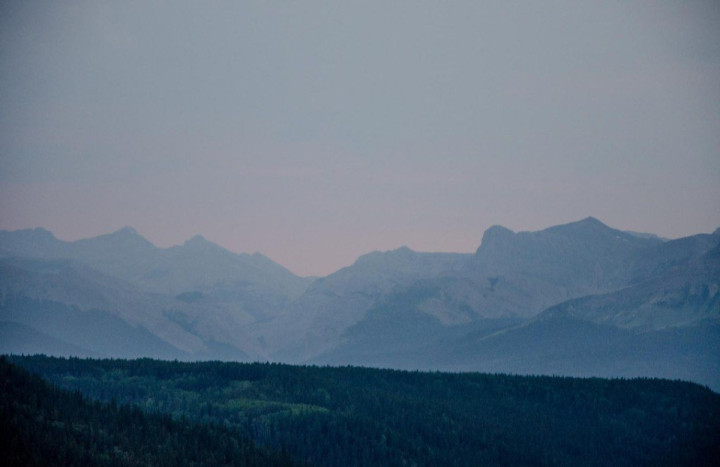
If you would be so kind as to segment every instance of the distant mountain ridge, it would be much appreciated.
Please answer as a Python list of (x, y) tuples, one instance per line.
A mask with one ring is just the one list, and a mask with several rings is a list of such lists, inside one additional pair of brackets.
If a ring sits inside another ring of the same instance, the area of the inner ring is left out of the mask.
[[(16, 343), (23, 334), (39, 348), (80, 349), (88, 355), (121, 357), (145, 355), (159, 358), (261, 360), (433, 369), (456, 369), (573, 374), (631, 375), (677, 375), (720, 388), (720, 348), (713, 343), (720, 340), (720, 231), (672, 240), (614, 229), (591, 217), (582, 220), (533, 232), (515, 232), (500, 226), (489, 227), (475, 253), (420, 253), (407, 248), (364, 254), (353, 264), (322, 278), (301, 278), (261, 254), (236, 254), (197, 235), (178, 247), (158, 248), (129, 227), (98, 237), (70, 242), (59, 241), (47, 229), (0, 231), (0, 325), (0, 339)], [(131, 350), (101, 340), (83, 339), (72, 328), (89, 312), (97, 333), (121, 335), (138, 346)], [(669, 362), (661, 371), (646, 362), (649, 358)], [(689, 357), (698, 365), (679, 364)], [(613, 367), (613, 362), (624, 362), (624, 369)], [(636, 342), (647, 342), (641, 353)]]
[(44, 259), (66, 258), (81, 262), (102, 272), (135, 284), (146, 290), (164, 293), (178, 293), (192, 287), (206, 287), (222, 282), (235, 282), (243, 280), (296, 293), (303, 289), (307, 282), (261, 254), (234, 253), (197, 235), (182, 245), (159, 249), (129, 226), (115, 232), (91, 238), (68, 242), (57, 239), (51, 232), (43, 229), (33, 229), (14, 231), (0, 231), (0, 257), (17, 256)]
[[(212, 357), (210, 348), (219, 343), (236, 349), (238, 355), (263, 354), (244, 328), (247, 324), (276, 316), (290, 300), (302, 293), (311, 281), (296, 276), (278, 264), (260, 254), (236, 254), (197, 236), (178, 246), (162, 249), (155, 246), (128, 226), (113, 233), (71, 242), (56, 239), (49, 231), (42, 229), (0, 232), (0, 266), (4, 268), (0, 284), (0, 292), (69, 305), (79, 310), (104, 310), (118, 316), (133, 326), (143, 326), (187, 356)], [(176, 297), (189, 293), (199, 297), (193, 304)], [(63, 264), (60, 272), (48, 275), (48, 270)], [(88, 349), (102, 355), (102, 349)], [(26, 279), (18, 281), (24, 275)]]
[(595, 218), (590, 217), (581, 221), (553, 227), (537, 232), (522, 232), (515, 234), (507, 229), (496, 227), (489, 229), (483, 237), (483, 241), (476, 253), (479, 263), (490, 271), (499, 272), (518, 272), (542, 278), (547, 281), (566, 284), (570, 281), (583, 284), (591, 288), (600, 288), (613, 287), (623, 277), (617, 277), (617, 268), (632, 252), (662, 243), (660, 239), (639, 237), (607, 227)]

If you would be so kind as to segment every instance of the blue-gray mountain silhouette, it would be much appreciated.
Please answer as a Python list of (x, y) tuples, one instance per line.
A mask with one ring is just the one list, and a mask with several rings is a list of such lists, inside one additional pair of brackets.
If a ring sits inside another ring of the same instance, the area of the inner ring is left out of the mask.
[(40, 352), (127, 357), (132, 356), (189, 359), (273, 360), (300, 363), (354, 364), (385, 367), (614, 376), (662, 376), (689, 379), (720, 388), (720, 233), (702, 234), (669, 241), (656, 236), (612, 229), (593, 217), (535, 232), (513, 232), (498, 225), (487, 230), (475, 254), (419, 253), (408, 248), (365, 254), (352, 265), (322, 278), (301, 278), (261, 254), (235, 254), (197, 235), (180, 246), (158, 249), (129, 226), (108, 235), (72, 242), (63, 242), (44, 229), (0, 231), (0, 330), (4, 352)]

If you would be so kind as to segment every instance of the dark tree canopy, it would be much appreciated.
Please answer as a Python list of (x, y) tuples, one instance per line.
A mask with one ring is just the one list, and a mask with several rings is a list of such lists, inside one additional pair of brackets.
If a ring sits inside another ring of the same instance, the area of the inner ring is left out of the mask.
[[(413, 372), (346, 367), (310, 367), (257, 363), (247, 364), (220, 362), (185, 363), (150, 360), (102, 360), (37, 357), (11, 357), (13, 362), (74, 393), (61, 392), (30, 378), (34, 388), (22, 391), (23, 397), (36, 397), (48, 410), (67, 399), (118, 417), (128, 426), (108, 425), (106, 436), (120, 436), (143, 452), (142, 442), (152, 435), (136, 436), (137, 426), (149, 426), (141, 432), (176, 440), (159, 442), (179, 458), (195, 459), (189, 454), (171, 449), (175, 441), (183, 445), (182, 450), (197, 446), (231, 457), (231, 446), (264, 460), (287, 461), (287, 455), (298, 462), (319, 465), (605, 465), (610, 458), (615, 465), (713, 465), (720, 456), (720, 395), (696, 384), (656, 379), (620, 380)], [(220, 445), (182, 441), (186, 431), (193, 440), (212, 432)], [(18, 372), (4, 362), (3, 371)], [(74, 411), (67, 412), (71, 426)], [(8, 431), (16, 420), (2, 427)], [(29, 395), (41, 388), (40, 396)]]

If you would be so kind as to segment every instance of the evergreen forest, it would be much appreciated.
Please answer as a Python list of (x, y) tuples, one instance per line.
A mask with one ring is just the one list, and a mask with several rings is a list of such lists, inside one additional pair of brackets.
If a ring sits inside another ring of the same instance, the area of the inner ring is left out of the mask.
[(295, 366), (269, 363), (173, 362), (147, 359), (131, 360), (66, 359), (41, 356), (11, 356), (0, 359), (2, 465), (246, 465), (465, 465), (717, 465), (720, 458), (720, 395), (698, 384), (658, 379), (610, 379), (463, 373), (416, 372), (348, 367)]

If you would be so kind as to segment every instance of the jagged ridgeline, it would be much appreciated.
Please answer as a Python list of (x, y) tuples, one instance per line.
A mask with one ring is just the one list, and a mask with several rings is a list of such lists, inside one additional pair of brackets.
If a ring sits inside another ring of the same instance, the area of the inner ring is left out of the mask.
[(64, 356), (250, 361), (367, 366), (385, 368), (610, 377), (659, 377), (692, 381), (720, 390), (720, 234), (700, 234), (674, 240), (613, 229), (593, 217), (533, 232), (514, 232), (498, 226), (487, 229), (476, 253), (424, 253), (405, 248), (363, 255), (353, 264), (322, 278), (300, 278), (261, 254), (235, 254), (198, 236), (172, 248), (157, 248), (131, 228), (89, 239), (66, 243), (44, 230), (0, 231), (0, 353), (41, 353)]
[[(150, 360), (103, 360), (36, 357), (2, 359), (2, 456), (42, 462), (62, 451), (66, 459), (90, 459), (91, 464), (145, 465), (149, 464), (204, 465), (268, 463), (293, 462), (317, 465), (615, 465), (715, 465), (720, 457), (720, 395), (693, 383), (653, 379), (620, 380), (413, 372), (347, 367), (340, 368), (218, 362), (185, 363)], [(47, 380), (47, 384), (12, 365), (19, 365)], [(173, 458), (159, 460), (158, 456), (167, 446)], [(47, 385), (55, 384), (71, 393)], [(243, 457), (239, 463), (233, 452)]]

